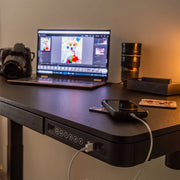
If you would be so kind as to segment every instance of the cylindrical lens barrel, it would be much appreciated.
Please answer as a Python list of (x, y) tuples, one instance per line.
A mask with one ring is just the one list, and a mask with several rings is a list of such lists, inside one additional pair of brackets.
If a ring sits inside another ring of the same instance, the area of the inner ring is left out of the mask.
[(124, 85), (125, 87), (127, 84), (127, 80), (130, 79), (137, 79), (139, 75), (139, 71), (141, 55), (141, 48), (142, 44), (140, 43), (122, 43), (122, 48), (121, 65), (122, 69), (121, 70), (121, 78)]
[(140, 43), (122, 43), (122, 54), (133, 55), (141, 55), (141, 48), (142, 44)]

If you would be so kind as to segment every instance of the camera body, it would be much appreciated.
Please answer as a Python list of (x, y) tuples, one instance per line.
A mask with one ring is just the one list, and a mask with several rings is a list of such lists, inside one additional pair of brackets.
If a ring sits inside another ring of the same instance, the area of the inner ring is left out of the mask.
[(31, 75), (32, 73), (32, 67), (31, 62), (34, 58), (35, 57), (35, 53), (31, 52), (29, 48), (25, 47), (24, 44), (20, 43), (16, 43), (13, 48), (4, 48), (0, 50), (0, 58), (2, 66), (1, 69), (4, 76), (9, 79), (14, 79), (23, 77), (27, 77)]

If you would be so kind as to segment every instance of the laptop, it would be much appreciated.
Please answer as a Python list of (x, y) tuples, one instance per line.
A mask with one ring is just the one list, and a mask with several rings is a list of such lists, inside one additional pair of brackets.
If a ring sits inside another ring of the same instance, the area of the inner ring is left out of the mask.
[(37, 33), (38, 40), (37, 41), (37, 58), (36, 75), (32, 75), (32, 77), (18, 79), (12, 80), (8, 80), (8, 82), (23, 83), (30, 84), (43, 85), (58, 86), (79, 87), (92, 88), (106, 84), (108, 77), (109, 52), (110, 40), (110, 30), (52, 30), (44, 29), (42, 30), (38, 30)]

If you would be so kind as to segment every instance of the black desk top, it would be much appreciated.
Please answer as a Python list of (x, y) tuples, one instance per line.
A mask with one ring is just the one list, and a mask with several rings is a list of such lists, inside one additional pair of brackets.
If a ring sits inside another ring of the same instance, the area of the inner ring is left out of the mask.
[(138, 103), (141, 98), (149, 98), (171, 100), (176, 100), (178, 105), (177, 109), (149, 108), (145, 108), (150, 111), (146, 121), (150, 126), (154, 136), (160, 136), (167, 133), (178, 131), (180, 130), (180, 96), (173, 96), (167, 97), (163, 96), (159, 96), (143, 93), (128, 91), (119, 84), (110, 84), (93, 90), (77, 89), (54, 87), (41, 86), (19, 85), (7, 83), (3, 77), (0, 77), (0, 101), (24, 110), (61, 123), (105, 139), (113, 142), (130, 143), (135, 142), (149, 138), (148, 130), (141, 123), (137, 122), (132, 123), (126, 122), (114, 122), (107, 114), (92, 112), (89, 111), (89, 107), (101, 104), (101, 100), (107, 98), (115, 98), (128, 99)]

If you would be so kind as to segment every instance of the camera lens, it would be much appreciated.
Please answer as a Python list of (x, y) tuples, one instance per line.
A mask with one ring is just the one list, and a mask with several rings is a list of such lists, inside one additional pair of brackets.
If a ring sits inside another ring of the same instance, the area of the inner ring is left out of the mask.
[(4, 74), (7, 78), (12, 79), (19, 77), (23, 74), (23, 70), (19, 63), (14, 61), (8, 61), (5, 65), (4, 63), (3, 70), (2, 68)]
[(130, 79), (137, 79), (139, 75), (140, 60), (141, 56), (141, 43), (122, 43), (122, 48), (121, 65), (122, 69), (121, 70), (121, 78), (124, 85), (125, 87), (127, 84), (127, 80)]
[(122, 54), (133, 55), (141, 55), (141, 48), (142, 44), (140, 43), (122, 43)]
[(140, 66), (140, 56), (123, 56), (122, 54), (121, 61), (121, 66), (124, 67), (131, 69), (134, 68), (139, 68)]
[(20, 56), (14, 56), (8, 55), (4, 61), (2, 68), (2, 69), (4, 76), (8, 78), (9, 79), (14, 79), (19, 78), (23, 76), (25, 70), (26, 70), (25, 66), (26, 62), (24, 58)]

